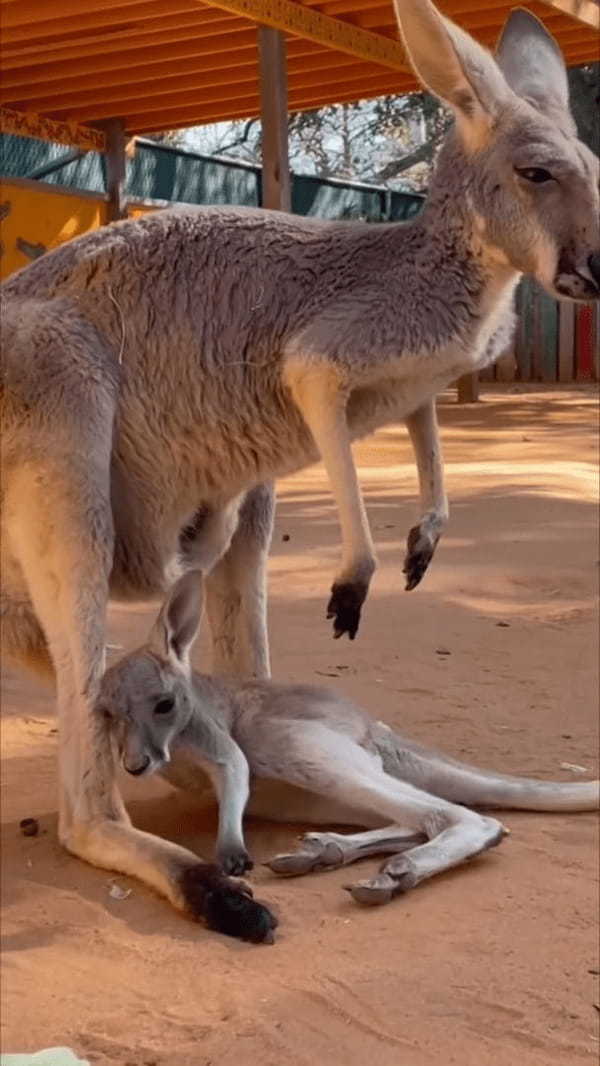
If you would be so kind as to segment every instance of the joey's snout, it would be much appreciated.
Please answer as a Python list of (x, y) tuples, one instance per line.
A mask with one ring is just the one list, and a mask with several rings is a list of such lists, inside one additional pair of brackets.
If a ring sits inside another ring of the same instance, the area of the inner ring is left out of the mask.
[(119, 746), (122, 765), (126, 772), (133, 776), (144, 776), (155, 772), (169, 760), (169, 753), (165, 745), (156, 744), (146, 735), (144, 730), (131, 726), (124, 730)]
[(138, 763), (130, 763), (124, 755), (122, 762), (124, 769), (130, 774), (134, 776), (141, 776), (149, 770), (151, 763), (151, 759), (147, 756), (143, 757)]

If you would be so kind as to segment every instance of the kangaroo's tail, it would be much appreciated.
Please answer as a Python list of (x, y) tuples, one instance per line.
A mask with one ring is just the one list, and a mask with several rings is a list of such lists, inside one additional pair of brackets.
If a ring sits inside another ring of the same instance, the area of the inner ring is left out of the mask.
[(600, 781), (556, 782), (510, 776), (480, 769), (457, 761), (449, 757), (406, 740), (382, 723), (377, 723), (374, 739), (386, 772), (415, 786), (447, 800), (469, 806), (478, 806), (564, 812), (595, 810), (600, 807)]

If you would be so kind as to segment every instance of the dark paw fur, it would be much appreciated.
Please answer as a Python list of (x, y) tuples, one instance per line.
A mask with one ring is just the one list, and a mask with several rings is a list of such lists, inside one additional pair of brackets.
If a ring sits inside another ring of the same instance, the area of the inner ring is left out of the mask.
[(254, 900), (250, 888), (242, 882), (237, 883), (226, 878), (217, 867), (199, 864), (186, 870), (181, 879), (181, 886), (187, 908), (194, 918), (204, 920), (209, 928), (226, 935), (255, 943), (273, 943), (274, 931), (278, 923), (275, 917), (265, 905)]
[(327, 609), (327, 619), (334, 619), (334, 638), (337, 639), (347, 632), (350, 640), (354, 639), (358, 630), (359, 626), (362, 605), (366, 597), (368, 588), (366, 584), (360, 583), (353, 584), (349, 583), (332, 585), (332, 594)]
[(425, 539), (422, 535), (419, 526), (414, 526), (409, 532), (407, 540), (407, 552), (404, 562), (403, 571), (406, 576), (405, 590), (409, 591), (413, 589), (419, 584), (425, 573), (433, 556), (437, 542), (431, 545), (426, 544)]
[(253, 869), (254, 863), (246, 851), (238, 851), (218, 855), (218, 862), (224, 873), (233, 876), (239, 876)]

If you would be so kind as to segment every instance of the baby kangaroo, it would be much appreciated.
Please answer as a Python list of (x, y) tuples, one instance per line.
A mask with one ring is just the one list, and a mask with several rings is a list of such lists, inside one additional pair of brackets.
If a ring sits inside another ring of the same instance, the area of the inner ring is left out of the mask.
[(498, 820), (469, 810), (470, 805), (548, 811), (585, 811), (600, 805), (600, 782), (558, 783), (504, 776), (465, 765), (403, 738), (340, 695), (324, 688), (259, 681), (233, 682), (190, 671), (189, 652), (199, 628), (202, 607), (201, 574), (190, 571), (177, 582), (162, 609), (147, 644), (111, 667), (103, 678), (98, 709), (110, 718), (124, 767), (132, 775), (159, 773), (180, 789), (201, 789), (211, 779), (220, 804), (217, 858), (226, 873), (240, 874), (252, 866), (244, 845), (242, 821), (249, 795), (249, 776), (257, 780), (249, 811), (274, 819), (374, 827), (351, 836), (332, 832), (306, 834), (298, 851), (276, 857), (267, 864), (277, 874), (294, 875), (342, 866), (370, 854), (391, 854), (376, 877), (347, 886), (354, 899), (363, 904), (382, 904), (427, 878), (498, 844), (507, 831)]

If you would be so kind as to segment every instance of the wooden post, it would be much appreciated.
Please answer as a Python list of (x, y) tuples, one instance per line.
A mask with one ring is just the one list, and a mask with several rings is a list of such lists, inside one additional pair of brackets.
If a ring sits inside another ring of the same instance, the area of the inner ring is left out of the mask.
[(262, 135), (262, 207), (287, 211), (291, 210), (291, 188), (288, 153), (287, 71), (285, 38), (280, 31), (266, 26), (259, 26), (258, 33)]
[(115, 221), (127, 217), (125, 194), (126, 158), (125, 148), (126, 144), (125, 127), (122, 119), (111, 119), (104, 124), (106, 139), (106, 175), (108, 200), (107, 209), (107, 222)]
[(478, 373), (473, 373), (462, 376), (458, 381), (457, 386), (458, 394), (457, 399), (460, 404), (477, 402), (479, 398), (479, 377)]

